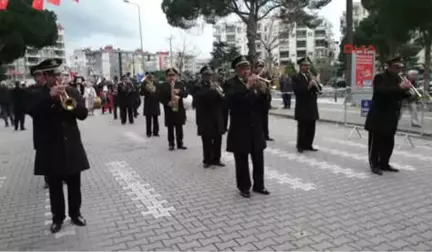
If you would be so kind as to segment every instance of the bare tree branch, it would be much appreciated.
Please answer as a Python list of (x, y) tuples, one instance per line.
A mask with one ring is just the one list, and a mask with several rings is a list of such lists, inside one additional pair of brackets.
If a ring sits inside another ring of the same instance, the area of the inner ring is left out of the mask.
[[(262, 14), (258, 16), (258, 21), (264, 19), (266, 17), (272, 12), (284, 6), (280, 3), (279, 4), (275, 4), (271, 6), (269, 6), (265, 11), (264, 10)], [(267, 2), (264, 4), (268, 4)]]

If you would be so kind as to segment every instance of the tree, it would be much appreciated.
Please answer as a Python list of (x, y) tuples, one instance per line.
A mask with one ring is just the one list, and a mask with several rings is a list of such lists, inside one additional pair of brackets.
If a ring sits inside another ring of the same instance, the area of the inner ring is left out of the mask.
[[(280, 42), (279, 38), (278, 33), (275, 29), (276, 25), (277, 20), (278, 22), (278, 17), (273, 16), (269, 18), (269, 22), (267, 25), (267, 29), (263, 32), (265, 33), (258, 36), (257, 36), (260, 42), (261, 42), (262, 48), (264, 51), (264, 60), (266, 67), (271, 74), (272, 77), (275, 73), (274, 69), (275, 61), (273, 55), (273, 51), (279, 46)], [(288, 31), (284, 31), (290, 33), (292, 26), (293, 25), (288, 23), (286, 27)]]
[(240, 53), (236, 47), (235, 46), (231, 46), (224, 42), (218, 41), (217, 41), (213, 43), (213, 50), (211, 53), (212, 57), (209, 63), (210, 66), (215, 69), (220, 68), (230, 68), (230, 64), (232, 60), (236, 57), (240, 55)]
[(182, 32), (181, 37), (182, 42), (180, 46), (176, 51), (174, 55), (174, 67), (176, 67), (179, 71), (179, 72), (181, 76), (183, 72), (186, 64), (191, 61), (194, 60), (199, 53), (195, 53), (197, 52), (196, 48), (192, 44), (192, 48), (189, 47), (191, 44), (187, 41), (186, 36), (187, 35), (183, 33)]
[(218, 1), (208, 0), (195, 1), (181, 0), (163, 0), (161, 7), (167, 18), (169, 24), (175, 27), (179, 27), (185, 29), (192, 27), (196, 24), (196, 20), (202, 16), (206, 22), (214, 24), (218, 17), (225, 17), (231, 14), (237, 15), (244, 24), (245, 22), (248, 44), (248, 54), (254, 63), (256, 60), (256, 37), (258, 22), (280, 11), (280, 17), (286, 20), (304, 20), (305, 24), (314, 21), (316, 14), (309, 11), (318, 9), (329, 3), (332, 0), (239, 0), (222, 0)]
[(27, 48), (32, 47), (36, 49), (40, 49), (46, 46), (54, 45), (56, 42), (58, 37), (57, 18), (54, 12), (45, 10), (41, 11), (34, 10), (31, 6), (33, 0), (15, 0), (9, 2), (8, 10), (0, 12), (0, 65), (9, 63), (19, 58), (24, 56)]
[(296, 73), (296, 71), (295, 66), (293, 62), (289, 61), (287, 65), (286, 63), (285, 69), (285, 73), (289, 76), (291, 77), (295, 75)]

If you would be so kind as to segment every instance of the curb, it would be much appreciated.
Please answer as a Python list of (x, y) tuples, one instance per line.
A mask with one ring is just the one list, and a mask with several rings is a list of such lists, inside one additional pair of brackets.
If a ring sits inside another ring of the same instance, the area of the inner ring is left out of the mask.
[[(408, 134), (412, 137), (425, 139), (426, 138), (428, 140), (432, 140), (432, 133), (424, 133), (422, 134), (418, 132), (413, 130), (401, 129), (395, 134), (399, 135)], [(269, 114), (274, 116), (292, 119), (294, 120), (294, 115), (279, 113), (271, 110), (270, 109)], [(335, 124), (341, 125), (345, 126), (344, 122), (336, 120), (328, 119), (320, 119), (317, 121), (321, 122)], [(351, 123), (350, 126), (357, 126), (362, 128), (363, 130), (364, 124), (352, 123)]]

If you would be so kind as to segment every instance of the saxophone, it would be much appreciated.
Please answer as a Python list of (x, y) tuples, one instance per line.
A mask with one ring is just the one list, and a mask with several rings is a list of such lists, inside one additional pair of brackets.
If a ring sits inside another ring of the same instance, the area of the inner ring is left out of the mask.
[(174, 90), (175, 82), (176, 81), (172, 81), (170, 84), (171, 88), (171, 97), (172, 111), (174, 112), (178, 112), (179, 110), (179, 99), (180, 97), (175, 94), (175, 88)]

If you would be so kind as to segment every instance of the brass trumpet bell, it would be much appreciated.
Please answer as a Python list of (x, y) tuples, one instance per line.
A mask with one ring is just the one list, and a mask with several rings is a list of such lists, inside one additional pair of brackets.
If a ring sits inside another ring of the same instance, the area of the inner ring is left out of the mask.
[(65, 95), (63, 96), (61, 96), (61, 103), (63, 108), (67, 111), (71, 111), (75, 109), (77, 105), (77, 104), (76, 100), (68, 96), (68, 95), (65, 91)]

